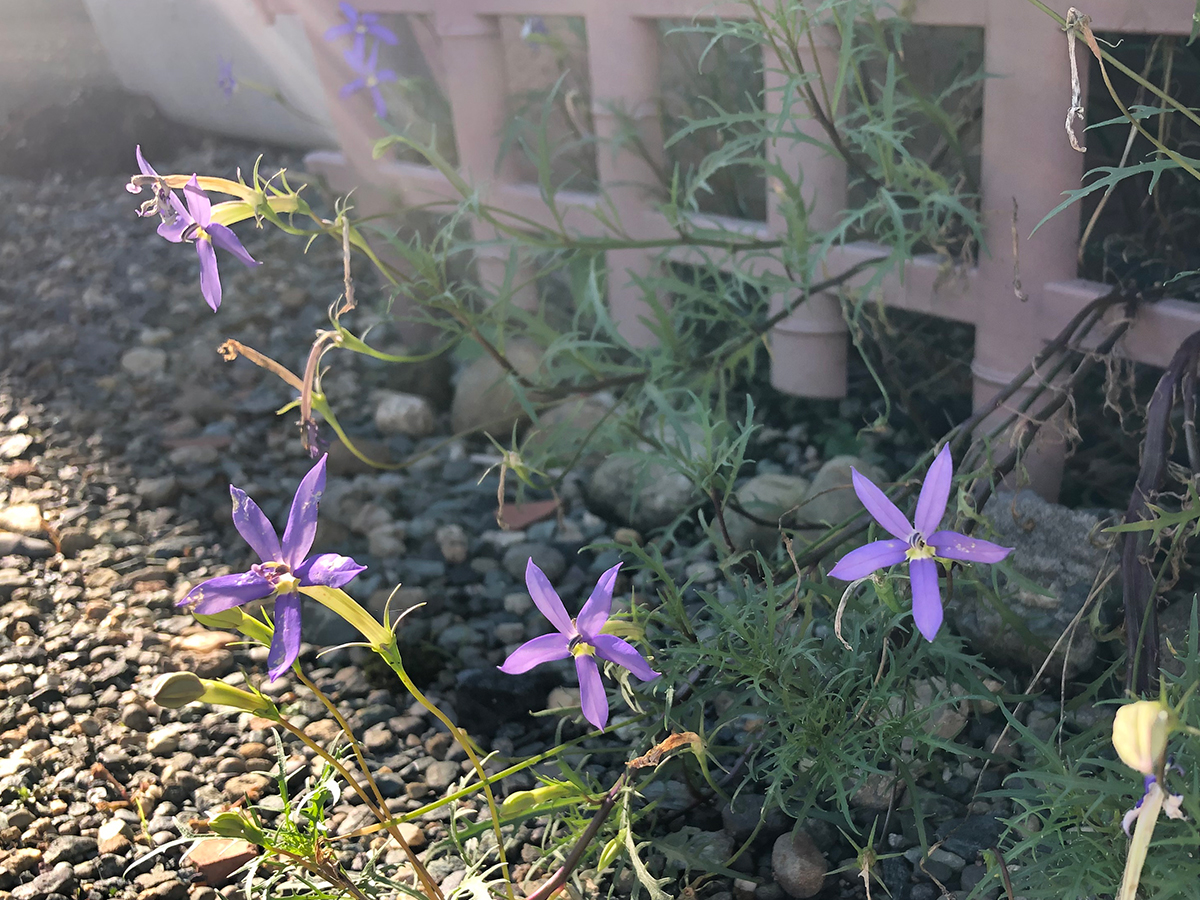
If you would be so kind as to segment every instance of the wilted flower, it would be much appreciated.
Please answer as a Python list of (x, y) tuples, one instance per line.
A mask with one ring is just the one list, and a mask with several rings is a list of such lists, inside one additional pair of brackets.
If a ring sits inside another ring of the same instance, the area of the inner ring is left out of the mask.
[(193, 604), (196, 614), (214, 614), (257, 600), (275, 598), (274, 633), (267, 659), (269, 674), (272, 682), (296, 660), (301, 642), (301, 602), (299, 588), (317, 585), (340, 589), (366, 568), (350, 558), (331, 553), (308, 557), (316, 533), (318, 504), (325, 485), (327, 456), (323, 456), (300, 483), (295, 495), (281, 542), (276, 532), (257, 504), (238, 488), (231, 486), (234, 526), (263, 562), (253, 565), (248, 572), (212, 578), (193, 588), (179, 605)]
[(197, 179), (194, 175), (184, 188), (191, 223), (183, 232), (183, 240), (194, 241), (200, 261), (200, 278), (202, 295), (213, 310), (217, 310), (221, 304), (222, 292), (214, 245), (218, 246), (231, 253), (248, 267), (260, 265), (245, 249), (235, 234), (229, 227), (211, 220), (211, 203), (206, 194), (199, 186)]
[(365, 39), (368, 34), (392, 46), (399, 44), (396, 34), (379, 22), (379, 15), (372, 13), (359, 13), (349, 2), (341, 2), (338, 7), (348, 22), (328, 29), (324, 36), (328, 42), (343, 36), (353, 35), (354, 39), (353, 52), (357, 57), (362, 58), (365, 50)]
[(378, 44), (373, 46), (369, 57), (364, 59), (362, 54), (347, 50), (344, 55), (347, 63), (360, 76), (339, 89), (339, 96), (343, 99), (360, 90), (365, 89), (369, 90), (373, 99), (376, 113), (379, 118), (387, 118), (387, 108), (379, 87), (381, 82), (396, 81), (399, 76), (391, 69), (377, 70), (378, 52)]
[(526, 583), (534, 603), (558, 631), (532, 639), (514, 650), (499, 668), (507, 674), (521, 674), (543, 663), (573, 657), (580, 685), (581, 705), (584, 718), (603, 732), (609, 713), (607, 698), (595, 656), (627, 669), (640, 680), (647, 681), (659, 677), (660, 673), (653, 671), (637, 650), (626, 641), (613, 635), (601, 633), (610, 615), (613, 591), (620, 563), (604, 572), (575, 620), (570, 618), (562, 602), (542, 570), (530, 558), (526, 570)]
[(829, 573), (833, 577), (848, 581), (860, 579), (875, 571), (908, 560), (912, 588), (914, 621), (922, 635), (931, 642), (943, 622), (943, 612), (938, 583), (937, 559), (992, 563), (1002, 561), (1013, 549), (948, 530), (935, 531), (944, 514), (953, 480), (952, 458), (947, 444), (939, 453), (931, 465), (918, 497), (914, 525), (876, 485), (856, 471), (852, 470), (853, 488), (870, 515), (896, 539), (873, 542), (850, 552), (839, 561)]
[(1174, 723), (1174, 717), (1169, 707), (1160, 700), (1142, 700), (1125, 704), (1117, 710), (1113, 721), (1112, 742), (1117, 754), (1126, 765), (1145, 776), (1154, 776), (1161, 768), (1165, 759), (1168, 739)]
[(232, 61), (228, 61), (222, 58), (218, 57), (219, 76), (217, 82), (218, 86), (223, 92), (227, 99), (231, 99), (238, 87), (238, 83), (233, 73)]
[[(1131, 827), (1138, 818), (1145, 802), (1151, 795), (1151, 791), (1163, 791), (1155, 776), (1147, 775), (1144, 779), (1144, 793), (1133, 808), (1126, 812), (1122, 819), (1122, 827), (1128, 837), (1131, 832)], [(1170, 819), (1185, 819), (1182, 810), (1183, 795), (1179, 794), (1166, 794), (1162, 803), (1162, 810)]]
[(161, 220), (157, 230), (159, 235), (172, 242), (180, 242), (184, 231), (192, 224), (192, 218), (174, 192), (169, 189), (165, 181), (145, 160), (138, 144), (135, 151), (137, 163), (141, 174), (133, 177), (126, 185), (126, 190), (131, 193), (140, 193), (143, 186), (150, 186), (153, 196), (144, 202), (137, 211), (139, 217), (160, 216)]

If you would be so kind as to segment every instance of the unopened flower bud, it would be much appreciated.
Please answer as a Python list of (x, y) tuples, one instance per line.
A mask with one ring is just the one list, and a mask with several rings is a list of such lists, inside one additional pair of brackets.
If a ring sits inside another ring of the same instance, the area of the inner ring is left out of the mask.
[(158, 706), (171, 709), (178, 709), (201, 698), (205, 693), (206, 689), (202, 681), (193, 672), (172, 672), (160, 676), (151, 688), (151, 698)]
[(1168, 737), (1175, 723), (1173, 713), (1167, 705), (1159, 700), (1128, 703), (1118, 710), (1114, 719), (1112, 741), (1119, 757), (1130, 767), (1144, 775), (1155, 775), (1161, 767), (1165, 757)]
[(237, 811), (224, 811), (214, 816), (208, 820), (208, 826), (211, 832), (222, 837), (245, 840), (251, 843), (260, 844), (265, 841), (265, 836), (256, 823), (245, 814)]

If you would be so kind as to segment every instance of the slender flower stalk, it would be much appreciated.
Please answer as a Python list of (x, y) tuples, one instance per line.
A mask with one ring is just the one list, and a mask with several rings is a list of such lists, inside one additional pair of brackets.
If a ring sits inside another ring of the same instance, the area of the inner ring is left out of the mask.
[(202, 296), (215, 312), (221, 304), (222, 292), (214, 245), (232, 254), (247, 267), (261, 266), (245, 249), (233, 231), (227, 226), (213, 220), (211, 203), (194, 176), (183, 188), (192, 224), (183, 231), (183, 240), (194, 241), (200, 262), (200, 279)]
[(499, 669), (507, 674), (521, 674), (543, 663), (573, 657), (580, 684), (581, 704), (584, 718), (602, 732), (607, 724), (609, 708), (596, 657), (621, 666), (644, 682), (660, 677), (632, 645), (620, 638), (602, 631), (610, 616), (614, 586), (621, 563), (603, 573), (576, 619), (570, 618), (560, 598), (541, 569), (530, 559), (527, 564), (526, 583), (534, 603), (558, 631), (535, 638), (523, 644), (511, 653)]
[(241, 490), (231, 486), (234, 526), (262, 561), (246, 572), (212, 578), (193, 588), (179, 604), (193, 606), (194, 612), (204, 615), (217, 613), (257, 600), (275, 598), (275, 626), (267, 660), (270, 679), (274, 681), (293, 664), (298, 655), (301, 641), (301, 588), (315, 586), (341, 588), (366, 568), (350, 558), (331, 553), (308, 556), (316, 534), (318, 505), (325, 484), (327, 456), (322, 456), (301, 482), (295, 494), (282, 540), (256, 503)]
[(343, 100), (359, 90), (369, 90), (373, 100), (376, 114), (380, 119), (387, 118), (387, 107), (379, 87), (382, 82), (393, 82), (399, 80), (396, 72), (390, 69), (377, 69), (378, 59), (378, 43), (372, 47), (369, 58), (353, 51), (346, 51), (345, 58), (348, 65), (360, 76), (343, 86), (338, 93)]
[(934, 639), (943, 621), (944, 616), (938, 582), (938, 560), (993, 563), (1003, 560), (1013, 549), (951, 531), (937, 529), (944, 515), (953, 481), (953, 465), (949, 445), (945, 445), (931, 465), (919, 494), (913, 524), (877, 486), (856, 470), (852, 470), (853, 489), (868, 512), (894, 539), (876, 541), (847, 553), (830, 572), (830, 576), (847, 581), (860, 579), (880, 569), (907, 561), (912, 588), (914, 621), (922, 635), (930, 642)]

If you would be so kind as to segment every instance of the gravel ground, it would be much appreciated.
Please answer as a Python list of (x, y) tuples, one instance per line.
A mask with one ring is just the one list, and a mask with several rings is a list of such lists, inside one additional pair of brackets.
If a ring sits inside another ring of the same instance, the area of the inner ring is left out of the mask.
[[(158, 708), (147, 696), (159, 674), (182, 669), (235, 683), (263, 678), (266, 652), (200, 626), (174, 606), (192, 585), (254, 561), (230, 523), (228, 483), (245, 489), (275, 522), (282, 522), (296, 484), (308, 467), (291, 420), (272, 413), (290, 399), (287, 389), (244, 360), (223, 363), (214, 348), (231, 336), (298, 370), (326, 307), (341, 292), (339, 249), (319, 243), (306, 256), (293, 238), (241, 227), (246, 246), (265, 265), (251, 272), (223, 259), (225, 304), (215, 317), (199, 297), (196, 257), (187, 246), (169, 246), (139, 219), (119, 177), (77, 182), (0, 179), (0, 348), (4, 363), (0, 381), (0, 898), (123, 897), (145, 900), (214, 900), (217, 888), (232, 895), (228, 871), (179, 840), (208, 815), (243, 801), (258, 801), (269, 817), (283, 808), (271, 773), (277, 766), (273, 736), (247, 715)], [(580, 549), (617, 528), (585, 509), (581, 477), (563, 486), (563, 517), (503, 533), (494, 525), (495, 481), (480, 479), (476, 448), (452, 441), (404, 473), (373, 473), (335, 444), (316, 549), (346, 553), (370, 567), (349, 590), (377, 613), (398, 581), (397, 605), (427, 604), (403, 629), (406, 662), (421, 685), (502, 758), (539, 752), (554, 742), (557, 717), (531, 718), (523, 712), (572, 704), (571, 666), (500, 680), (492, 668), (512, 646), (547, 629), (521, 583), (525, 560), (533, 555), (565, 598), (580, 598), (618, 555)], [(359, 648), (318, 649), (354, 639), (343, 626), (307, 608), (302, 664), (360, 734), (391, 810), (413, 812), (455, 784), (469, 769), (449, 734), (370, 666)], [(803, 839), (786, 836), (793, 823), (775, 815), (739, 864), (747, 879), (709, 880), (698, 895), (713, 900), (778, 900), (816, 879), (822, 897), (863, 896), (856, 871), (816, 877), (815, 868), (845, 864), (849, 848), (833, 829), (815, 822)], [(939, 894), (928, 875), (965, 892), (983, 873), (975, 852), (995, 839), (997, 807), (971, 800), (972, 772), (942, 772), (943, 818), (960, 829), (913, 875), (921, 856), (888, 859), (881, 872), (894, 897), (928, 900)], [(345, 419), (375, 453), (397, 457), (440, 443), (448, 429), (448, 362), (407, 373), (339, 357), (326, 386), (330, 396), (371, 398), (384, 387), (426, 395), (437, 415), (436, 435), (417, 439), (373, 431), (371, 401)], [(695, 805), (686, 785), (667, 781), (649, 799), (688, 813), (671, 819), (693, 855), (725, 856), (758, 822), (753, 795), (735, 810)], [(322, 706), (285, 676), (267, 690), (316, 741), (327, 745), (337, 732)], [(255, 152), (233, 143), (212, 143), (186, 157), (152, 161), (162, 170), (231, 174)], [(515, 832), (511, 854), (517, 879), (537, 881), (548, 829), (533, 821)], [(367, 823), (367, 810), (347, 795), (331, 811), (331, 834), (347, 834)], [(407, 828), (412, 844), (430, 847), (446, 835), (446, 811), (425, 814)], [(773, 458), (817, 468), (813, 449), (776, 431)], [(339, 843), (339, 863), (360, 870), (377, 844), (362, 838)], [(311, 752), (288, 740), (283, 765), (290, 778), (314, 768)], [(445, 890), (460, 882), (462, 864), (444, 855), (431, 865)], [(916, 836), (898, 830), (887, 839), (891, 851), (912, 855)], [(506, 778), (500, 794), (535, 786), (531, 775)], [(979, 720), (967, 732), (979, 746), (995, 729)], [(584, 770), (609, 784), (616, 773), (593, 761)], [(357, 285), (366, 309), (379, 288), (366, 278)], [(860, 807), (871, 816), (879, 803), (864, 795)], [(275, 153), (263, 166), (297, 163)], [(382, 847), (383, 858), (397, 862), (399, 850)]]

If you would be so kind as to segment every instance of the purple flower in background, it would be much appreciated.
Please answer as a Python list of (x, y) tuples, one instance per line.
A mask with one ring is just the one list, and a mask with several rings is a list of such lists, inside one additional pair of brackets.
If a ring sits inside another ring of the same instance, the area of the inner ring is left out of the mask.
[(160, 216), (161, 220), (157, 230), (159, 235), (172, 242), (181, 242), (184, 231), (192, 224), (192, 218), (175, 193), (168, 188), (166, 182), (147, 162), (141, 152), (140, 145), (137, 145), (135, 153), (141, 175), (133, 176), (125, 189), (132, 194), (140, 193), (143, 186), (150, 186), (153, 196), (141, 204), (136, 214), (141, 217)]
[(365, 54), (365, 41), (368, 34), (390, 45), (394, 46), (398, 44), (396, 33), (379, 23), (379, 15), (371, 13), (359, 13), (349, 2), (340, 2), (339, 7), (347, 22), (329, 29), (323, 37), (329, 42), (343, 36), (352, 35), (354, 39), (353, 52), (356, 57), (362, 59)]
[(327, 457), (323, 456), (302, 480), (296, 492), (281, 542), (276, 532), (257, 504), (238, 488), (231, 486), (234, 526), (262, 561), (246, 572), (212, 578), (193, 588), (178, 605), (195, 604), (193, 612), (200, 614), (214, 614), (257, 600), (275, 597), (274, 634), (268, 654), (268, 672), (272, 681), (289, 668), (298, 656), (301, 640), (301, 608), (300, 587), (318, 585), (340, 589), (366, 568), (350, 558), (331, 553), (308, 556), (316, 534), (318, 505), (325, 483)]
[(381, 82), (397, 80), (397, 74), (391, 69), (377, 70), (378, 45), (374, 45), (370, 55), (365, 61), (361, 55), (356, 55), (351, 51), (346, 51), (345, 56), (346, 62), (361, 76), (340, 88), (339, 96), (344, 99), (359, 90), (366, 89), (370, 91), (374, 101), (376, 114), (381, 119), (387, 117), (387, 108), (379, 88)]
[(931, 465), (918, 497), (914, 525), (876, 485), (852, 468), (853, 486), (857, 496), (875, 520), (896, 539), (872, 542), (850, 552), (839, 561), (829, 573), (833, 577), (848, 581), (860, 579), (875, 571), (908, 560), (912, 588), (914, 621), (922, 635), (931, 642), (943, 622), (943, 612), (938, 583), (937, 559), (992, 563), (1002, 561), (1012, 550), (987, 541), (970, 537), (951, 531), (935, 531), (944, 515), (953, 479), (952, 458), (947, 444), (939, 453)]
[(609, 712), (607, 698), (595, 656), (627, 669), (637, 678), (646, 681), (659, 677), (635, 648), (623, 639), (601, 632), (610, 615), (613, 591), (620, 563), (604, 572), (575, 620), (571, 620), (562, 602), (542, 570), (530, 558), (526, 570), (526, 583), (534, 603), (558, 631), (532, 639), (514, 650), (499, 669), (507, 674), (523, 673), (543, 663), (574, 657), (580, 685), (581, 705), (585, 719), (601, 731), (605, 728)]
[(211, 221), (211, 204), (205, 192), (199, 187), (197, 177), (193, 176), (184, 189), (191, 222), (183, 233), (183, 239), (195, 242), (201, 266), (200, 278), (202, 295), (213, 310), (217, 310), (221, 304), (222, 292), (214, 245), (218, 246), (231, 253), (248, 267), (260, 265), (245, 249), (233, 231), (227, 226)]
[(544, 19), (540, 16), (530, 16), (525, 19), (520, 34), (521, 41), (537, 43), (537, 36), (544, 37), (548, 35), (548, 29)]
[(217, 82), (218, 87), (223, 91), (227, 99), (231, 99), (238, 87), (238, 83), (233, 73), (232, 61), (228, 61), (218, 57), (219, 76)]

